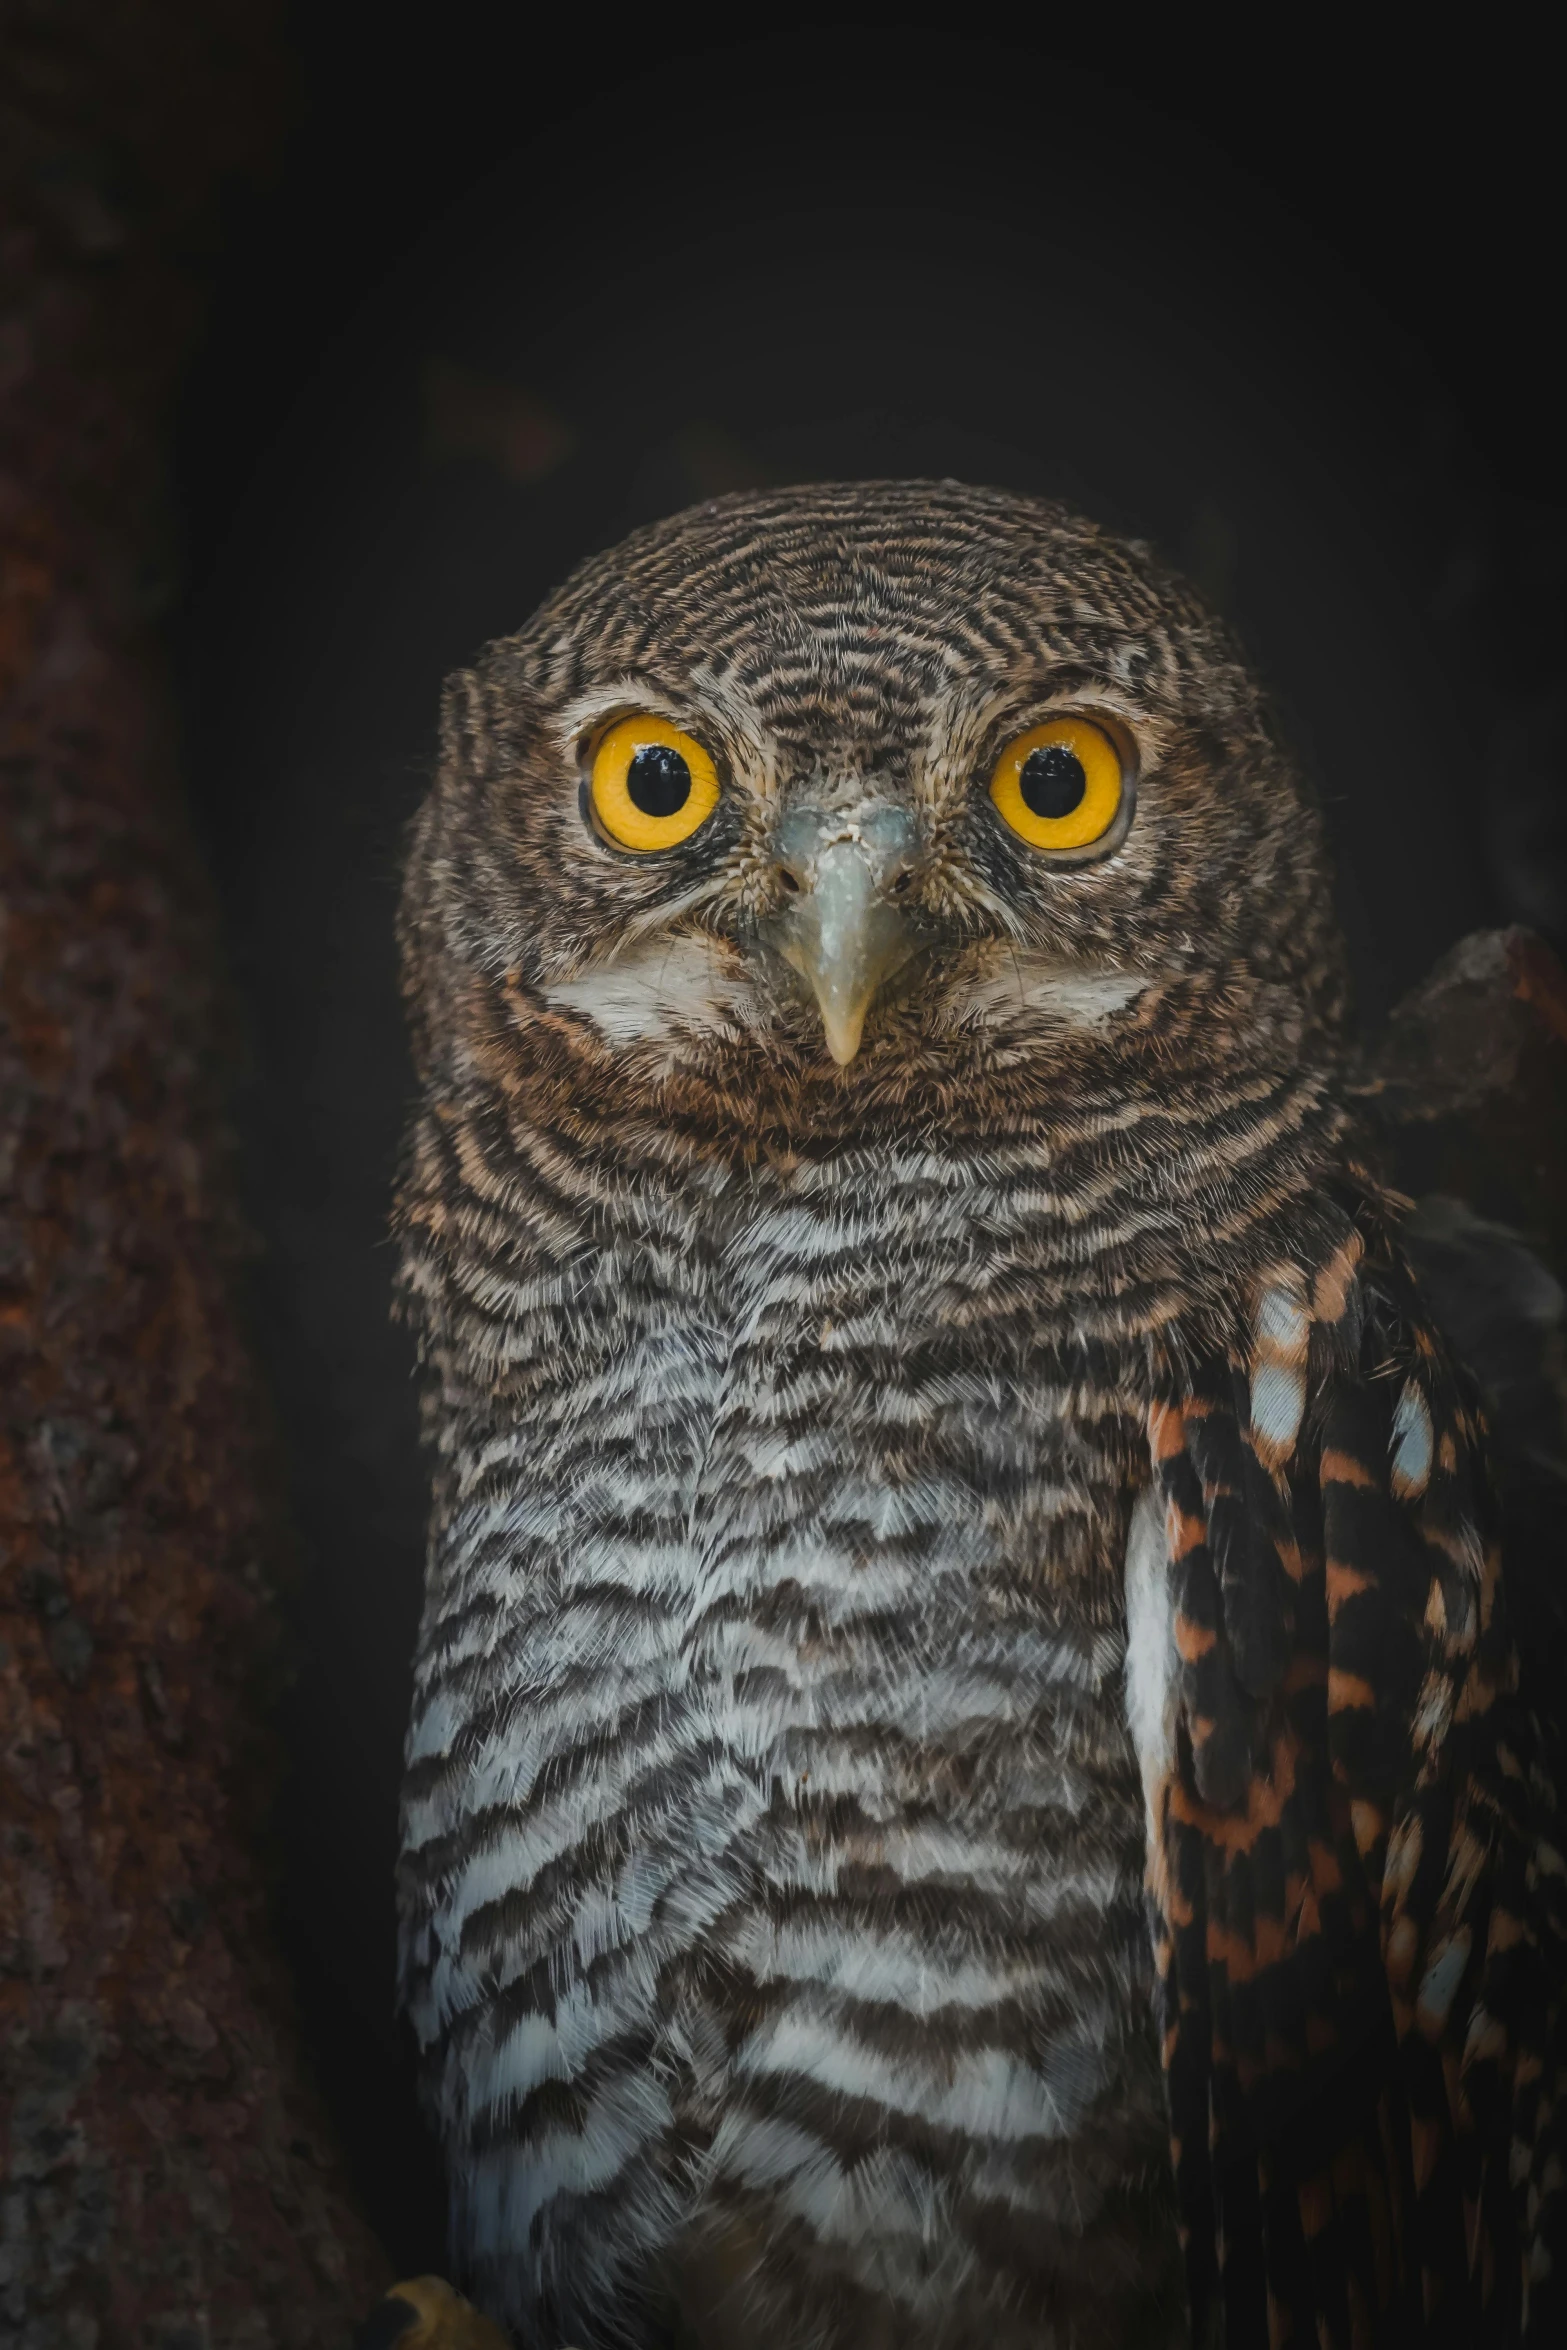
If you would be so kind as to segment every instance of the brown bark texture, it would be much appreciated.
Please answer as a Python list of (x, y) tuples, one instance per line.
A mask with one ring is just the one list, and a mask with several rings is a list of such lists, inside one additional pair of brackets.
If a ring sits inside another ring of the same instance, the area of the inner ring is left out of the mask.
[(281, 127), (268, 7), (189, 0), (84, 0), (0, 14), (0, 257), (6, 280), (0, 336), (0, 1791), (0, 2060), (3, 2064), (0, 2344), (63, 2350), (308, 2350), (342, 2343), (386, 2279), (378, 2250), (352, 2208), (295, 2046), (260, 1858), (274, 1767), (265, 1720), (276, 1664), (280, 1548), (261, 1406), (233, 1302), (242, 1245), (221, 1118), (226, 1049), (214, 927), (180, 805), (157, 636), (161, 472), (171, 399), (197, 324), (200, 250), (228, 173), (256, 162)]

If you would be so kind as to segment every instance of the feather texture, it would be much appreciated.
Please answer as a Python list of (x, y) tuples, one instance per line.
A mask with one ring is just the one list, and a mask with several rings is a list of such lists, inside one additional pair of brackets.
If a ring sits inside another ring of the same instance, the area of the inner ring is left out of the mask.
[[(1196, 2304), (1223, 2301), (1226, 2342), (1555, 2341), (1561, 2332), (1559, 2151), (1554, 2118), (1563, 2053), (1554, 1802), (1542, 1728), (1521, 1705), (1478, 1413), (1385, 1235), (1362, 1264), (1358, 1233), (1316, 1279), (1308, 1350), (1316, 1366), (1295, 1446), (1274, 1468), (1264, 1523), (1296, 1569), (1275, 1587), (1294, 1631), (1289, 1663), (1252, 1719), (1256, 1751), (1250, 1783), (1237, 1798), (1204, 1785), (1200, 1717), (1184, 1711), (1161, 1793), (1153, 1886), (1176, 2169)], [(1177, 1375), (1149, 1419), (1176, 1592), (1184, 1592), (1181, 1549), (1200, 1549), (1196, 1458), (1214, 1451), (1214, 1395), (1234, 1366), (1218, 1364), (1189, 1383)], [(1225, 1445), (1261, 1450), (1238, 1387)]]
[[(1555, 1768), (1517, 1694), (1479, 1421), (1390, 1242), (1343, 1093), (1343, 971), (1316, 813), (1223, 629), (1149, 556), (1052, 507), (949, 484), (878, 484), (719, 501), (598, 557), (448, 693), (441, 769), (412, 839), (402, 938), (420, 1087), (399, 1193), (404, 1302), (421, 1344), (435, 1489), (403, 1808), (402, 1983), (451, 2177), (454, 2255), (480, 2303), (532, 2344), (720, 2346), (759, 2328), (788, 2350), (983, 2350), (1208, 2341), (1549, 2338), (1562, 1877), (1547, 1819)], [(877, 824), (903, 844), (897, 879), (859, 874), (901, 952), (844, 1066), (779, 939), (800, 874), (778, 846), (786, 823), (852, 857)], [(583, 796), (599, 726), (639, 707), (698, 737), (722, 783), (712, 816), (668, 854), (621, 854)], [(1062, 709), (1086, 712), (1121, 776), (1103, 853), (1040, 854), (1004, 823), (986, 785), (1004, 743)]]

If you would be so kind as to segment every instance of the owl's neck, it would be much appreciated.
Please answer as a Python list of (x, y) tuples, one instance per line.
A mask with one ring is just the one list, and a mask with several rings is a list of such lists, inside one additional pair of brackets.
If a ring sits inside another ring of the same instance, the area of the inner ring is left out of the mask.
[[(751, 1264), (792, 1249), (811, 1314), (842, 1313), (870, 1242), (944, 1313), (982, 1323), (1005, 1359), (1009, 1297), (1030, 1329), (1095, 1360), (1144, 1352), (1177, 1323), (1190, 1344), (1224, 1339), (1244, 1317), (1249, 1293), (1294, 1251), (1315, 1249), (1316, 1201), (1355, 1170), (1356, 1142), (1327, 1039), (1307, 1037), (1287, 998), (1236, 973), (1205, 973), (1148, 989), (1124, 1029), (1106, 1038), (1046, 1036), (1004, 1053), (983, 1037), (930, 1058), (871, 1051), (848, 1074), (776, 1065), (740, 1046), (711, 1065), (650, 1075), (639, 1057), (610, 1054), (503, 983), (473, 989), (444, 1083), (417, 1128), (400, 1204), (412, 1314), (451, 1373), (466, 1359), (487, 1389), (515, 1356), (500, 1334), (544, 1299), (604, 1280), (625, 1299), (673, 1285), (692, 1310), (727, 1314), (726, 1296)], [(1338, 1208), (1323, 1209), (1324, 1232), (1342, 1224)]]

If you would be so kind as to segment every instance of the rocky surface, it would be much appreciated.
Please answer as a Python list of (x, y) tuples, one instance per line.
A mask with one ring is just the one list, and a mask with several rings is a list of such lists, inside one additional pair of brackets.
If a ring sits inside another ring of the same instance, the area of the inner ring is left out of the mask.
[(262, 1407), (232, 1303), (241, 1246), (221, 1116), (227, 1045), (214, 928), (185, 827), (155, 626), (164, 573), (160, 469), (168, 407), (197, 318), (199, 256), (225, 176), (261, 153), (277, 127), (266, 7), (205, 10), (194, 0), (121, 0), (119, 5), (8, 8), (1, 33), (5, 323), (0, 348), (0, 1877), (0, 2042), (5, 2098), (0, 2247), (0, 2341), (33, 2350), (281, 2350), (338, 2344), (386, 2278), (379, 2252), (346, 2195), (323, 2119), (295, 2053), (286, 1985), (272, 1948), (264, 1854), (274, 1761), (264, 1726), (277, 1665), (277, 1583), (286, 1563)]
[(1473, 1213), (1511, 1226), (1535, 1243), (1559, 1275), (1567, 1271), (1567, 971), (1547, 943), (1526, 928), (1475, 932), (1457, 943), (1397, 1006), (1376, 1048), (1370, 1103), (1393, 1144), (1395, 1180), (1411, 1196), (1439, 1193), (1463, 1200)]

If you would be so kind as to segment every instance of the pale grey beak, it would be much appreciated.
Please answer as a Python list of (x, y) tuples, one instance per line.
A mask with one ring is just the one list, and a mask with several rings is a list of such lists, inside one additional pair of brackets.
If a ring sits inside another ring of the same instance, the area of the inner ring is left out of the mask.
[(842, 814), (798, 807), (782, 820), (775, 836), (775, 854), (789, 900), (767, 927), (771, 945), (809, 984), (821, 1014), (828, 1051), (839, 1066), (847, 1066), (859, 1049), (866, 1014), (878, 987), (909, 959), (918, 944), (898, 900), (911, 879), (919, 854), (919, 833), (911, 811), (870, 800)]

